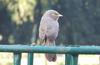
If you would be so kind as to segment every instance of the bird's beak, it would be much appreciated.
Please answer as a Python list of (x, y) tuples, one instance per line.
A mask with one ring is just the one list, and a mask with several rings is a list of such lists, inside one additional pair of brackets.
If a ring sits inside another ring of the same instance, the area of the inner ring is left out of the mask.
[(60, 14), (57, 16), (62, 17), (64, 16)]

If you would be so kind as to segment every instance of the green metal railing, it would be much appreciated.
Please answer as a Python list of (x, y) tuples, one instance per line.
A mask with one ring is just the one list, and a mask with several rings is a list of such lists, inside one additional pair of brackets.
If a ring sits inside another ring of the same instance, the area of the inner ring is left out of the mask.
[(14, 65), (20, 65), (21, 61), (21, 53), (28, 53), (28, 64), (26, 65), (33, 65), (33, 63), (34, 57), (33, 59), (34, 55), (32, 54), (37, 53), (54, 53), (61, 54), (65, 54), (65, 65), (78, 65), (78, 55), (81, 54), (100, 54), (100, 46), (70, 46), (66, 47), (58, 46), (39, 46), (25, 45), (0, 45), (0, 52), (13, 52), (14, 54)]

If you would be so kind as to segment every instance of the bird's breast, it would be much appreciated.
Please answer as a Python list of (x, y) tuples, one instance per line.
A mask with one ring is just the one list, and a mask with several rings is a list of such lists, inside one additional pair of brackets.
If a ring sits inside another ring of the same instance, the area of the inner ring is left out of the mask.
[(58, 37), (59, 27), (59, 23), (56, 21), (50, 21), (49, 23), (48, 21), (47, 28), (47, 34), (46, 34), (49, 38), (56, 39), (57, 35)]

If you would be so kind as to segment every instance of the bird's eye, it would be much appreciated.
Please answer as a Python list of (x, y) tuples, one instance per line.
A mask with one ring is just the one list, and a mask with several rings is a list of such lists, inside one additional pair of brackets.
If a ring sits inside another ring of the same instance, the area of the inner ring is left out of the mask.
[(58, 14), (59, 13), (54, 13), (51, 15), (57, 16)]
[(58, 15), (58, 13), (53, 13), (56, 15)]

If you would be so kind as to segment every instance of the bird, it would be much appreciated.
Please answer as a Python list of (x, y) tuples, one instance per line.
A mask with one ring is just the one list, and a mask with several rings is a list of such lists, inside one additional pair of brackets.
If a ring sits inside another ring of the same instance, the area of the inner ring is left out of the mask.
[[(41, 41), (42, 45), (49, 46), (55, 46), (55, 41), (58, 35), (59, 29), (59, 22), (58, 21), (59, 17), (60, 17), (64, 16), (62, 15), (58, 12), (55, 10), (47, 10), (43, 15), (41, 18), (41, 19), (39, 27), (39, 39), (43, 41), (42, 42)], [(46, 59), (50, 62), (55, 62), (57, 58), (56, 54), (50, 54), (46, 53), (45, 55)]]

